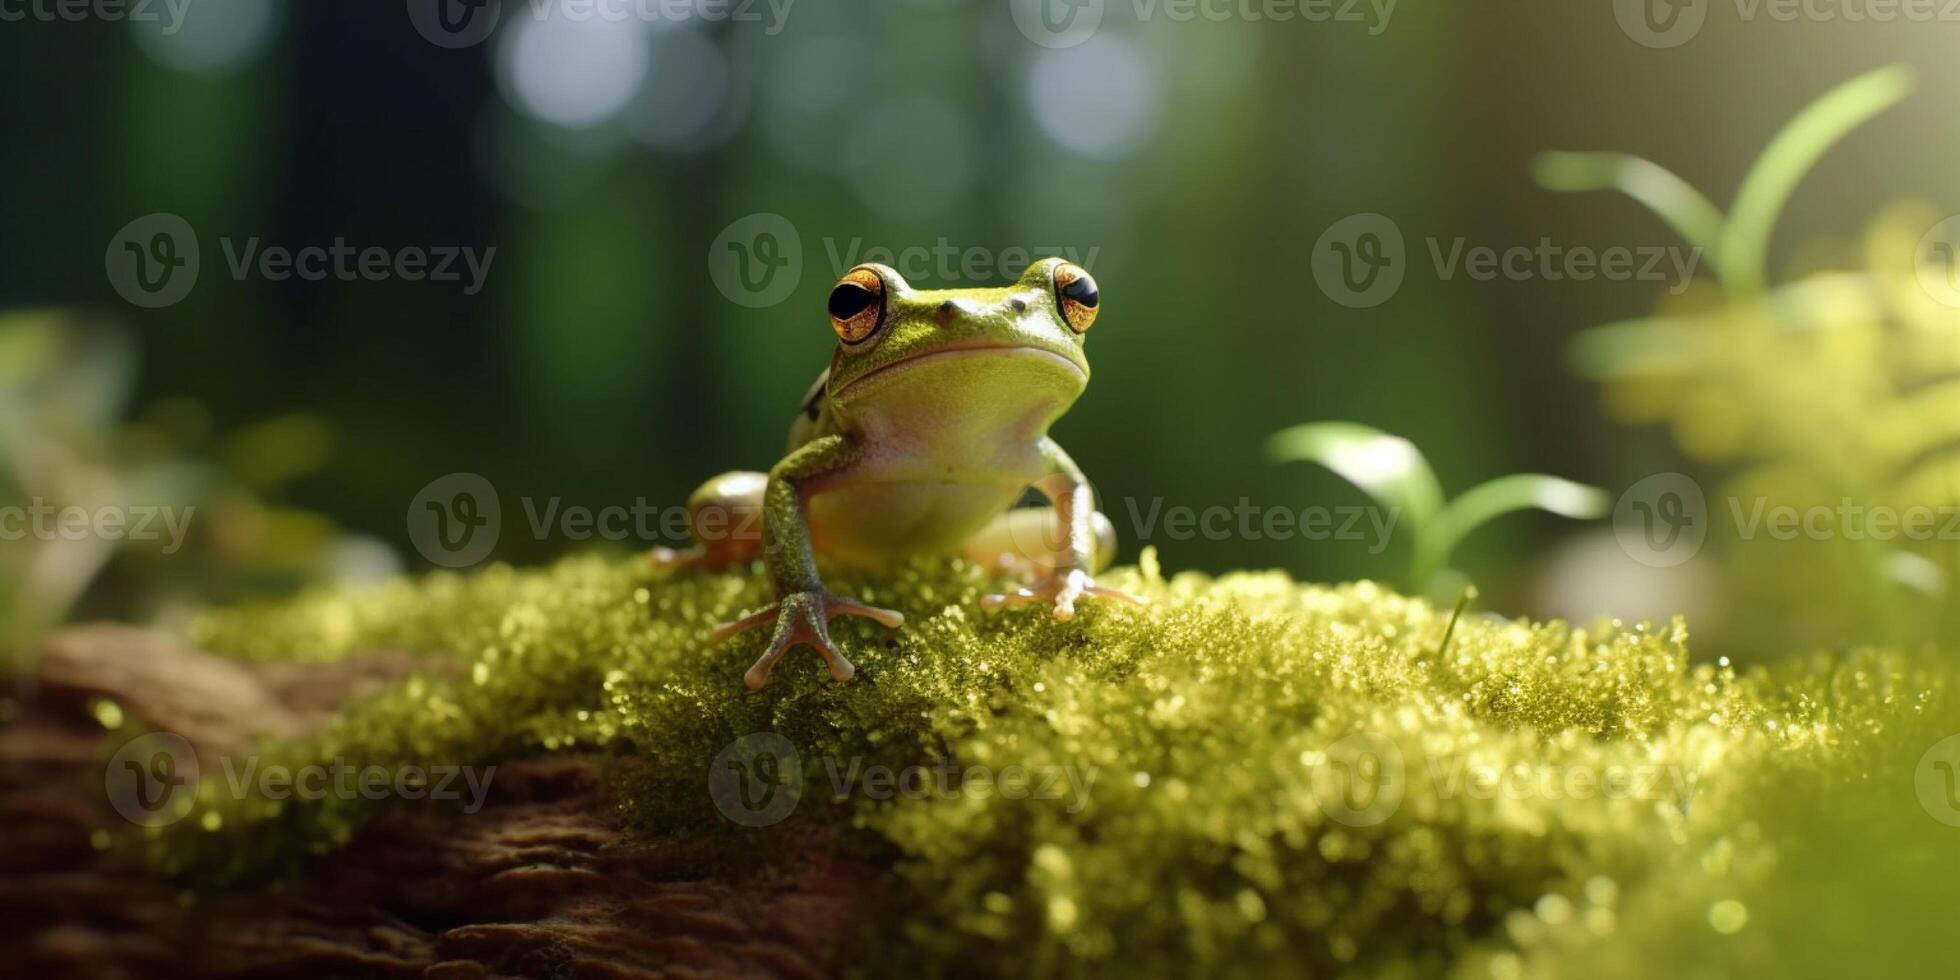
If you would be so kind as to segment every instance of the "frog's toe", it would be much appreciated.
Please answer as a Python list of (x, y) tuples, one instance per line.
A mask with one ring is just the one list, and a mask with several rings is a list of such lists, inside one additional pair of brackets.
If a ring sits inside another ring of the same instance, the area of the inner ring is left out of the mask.
[(1060, 621), (1068, 621), (1074, 617), (1078, 600), (1084, 597), (1115, 599), (1141, 607), (1148, 604), (1146, 599), (1119, 590), (1099, 586), (1087, 573), (1080, 570), (1073, 570), (1041, 580), (1032, 586), (1015, 590), (1009, 593), (984, 596), (982, 602), (983, 608), (989, 611), (1033, 603), (1052, 603), (1055, 618)]
[(810, 646), (823, 658), (833, 679), (840, 682), (849, 680), (857, 673), (855, 668), (828, 635), (827, 623), (838, 616), (856, 616), (867, 618), (893, 629), (903, 626), (904, 616), (900, 612), (822, 593), (811, 592), (796, 594), (753, 614), (717, 627), (710, 635), (710, 642), (717, 642), (757, 626), (774, 622), (775, 628), (769, 646), (743, 676), (749, 690), (759, 690), (765, 685), (776, 664), (797, 645)]
[(709, 633), (708, 640), (710, 644), (718, 643), (758, 626), (775, 622), (780, 616), (781, 603), (774, 603), (756, 612), (729, 622), (719, 624)]
[(826, 618), (821, 615), (799, 615), (779, 620), (777, 630), (769, 646), (744, 675), (745, 685), (753, 692), (765, 687), (776, 664), (794, 647), (801, 645), (810, 647), (823, 658), (834, 681), (843, 682), (852, 680), (857, 670), (828, 636)]
[(906, 617), (900, 612), (895, 610), (873, 606), (854, 600), (832, 596), (826, 602), (826, 619), (833, 619), (839, 616), (855, 616), (870, 619), (890, 629), (896, 629), (903, 626)]

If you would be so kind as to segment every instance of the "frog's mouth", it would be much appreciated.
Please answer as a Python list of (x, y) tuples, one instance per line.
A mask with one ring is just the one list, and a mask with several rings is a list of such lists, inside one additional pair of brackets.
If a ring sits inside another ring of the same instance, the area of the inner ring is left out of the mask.
[(1066, 368), (1081, 383), (1086, 384), (1088, 375), (1079, 364), (1060, 354), (1042, 347), (1022, 344), (972, 343), (946, 346), (906, 356), (877, 368), (849, 382), (836, 392), (838, 397), (876, 379), (886, 379), (936, 364), (978, 357), (1005, 358), (1025, 358), (1052, 363), (1055, 367)]

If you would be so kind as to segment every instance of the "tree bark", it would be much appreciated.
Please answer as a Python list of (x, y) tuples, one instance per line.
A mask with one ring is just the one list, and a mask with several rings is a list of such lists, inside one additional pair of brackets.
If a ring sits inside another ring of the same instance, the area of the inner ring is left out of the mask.
[(248, 664), (212, 656), (140, 630), (90, 625), (59, 634), (39, 658), (0, 734), (0, 824), (8, 829), (0, 857), (0, 975), (48, 977), (494, 977), (827, 976), (875, 871), (819, 831), (776, 828), (803, 837), (780, 849), (792, 862), (735, 876), (706, 864), (699, 850), (630, 839), (607, 802), (597, 760), (564, 756), (500, 764), (482, 810), (467, 816), (405, 800), (391, 803), (344, 848), (314, 862), (301, 880), (186, 900), (182, 887), (120, 863), (90, 844), (94, 831), (130, 829), (108, 802), (103, 765), (114, 747), (88, 709), (93, 698), (110, 697), (147, 728), (178, 733), (194, 744), (201, 762), (249, 749), (256, 736), (302, 734), (329, 719), (339, 705), (430, 662), (384, 651), (335, 664)]

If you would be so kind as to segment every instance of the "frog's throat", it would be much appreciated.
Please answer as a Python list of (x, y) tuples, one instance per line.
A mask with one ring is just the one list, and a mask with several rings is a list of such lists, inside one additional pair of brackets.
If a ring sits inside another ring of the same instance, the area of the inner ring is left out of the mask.
[(1048, 359), (1073, 370), (1086, 383), (1088, 374), (1073, 360), (1045, 348), (1026, 344), (974, 342), (946, 346), (908, 356), (884, 365), (853, 379), (831, 395), (837, 397), (859, 386), (876, 379), (938, 361), (977, 356), (1031, 356)]

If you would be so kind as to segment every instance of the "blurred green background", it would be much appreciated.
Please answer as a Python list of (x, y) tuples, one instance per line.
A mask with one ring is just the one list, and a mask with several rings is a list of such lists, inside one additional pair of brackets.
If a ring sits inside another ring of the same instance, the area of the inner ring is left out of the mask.
[[(1138, 535), (1123, 507), (1352, 505), (1366, 498), (1328, 471), (1268, 460), (1268, 435), (1306, 420), (1353, 419), (1410, 438), (1452, 491), (1517, 470), (1555, 473), (1618, 493), (1648, 474), (1681, 469), (1712, 485), (1726, 470), (1684, 454), (1665, 428), (1616, 422), (1568, 355), (1582, 328), (1650, 313), (1669, 282), (1439, 276), (1427, 243), (1604, 249), (1676, 246), (1669, 227), (1619, 194), (1560, 195), (1533, 183), (1532, 161), (1545, 150), (1624, 150), (1657, 160), (1722, 202), (1783, 122), (1832, 85), (1888, 62), (1912, 66), (1918, 94), (1848, 137), (1803, 181), (1770, 242), (1777, 277), (1817, 242), (1855, 240), (1892, 200), (1960, 200), (1953, 111), (1960, 24), (1743, 20), (1733, 5), (1711, 5), (1696, 37), (1675, 48), (1649, 48), (1621, 26), (1619, 4), (1562, 0), (1350, 8), (1360, 21), (1252, 18), (1236, 3), (1185, 20), (1154, 4), (1104, 2), (1094, 36), (1065, 48), (1036, 43), (1004, 3), (965, 0), (757, 5), (746, 22), (649, 2), (653, 16), (576, 23), (509, 1), (486, 42), (454, 48), (432, 43), (403, 4), (192, 0), (179, 30), (101, 19), (0, 22), (4, 74), (0, 310), (58, 310), (49, 329), (90, 358), (99, 391), (62, 379), (9, 407), (77, 396), (105, 433), (93, 445), (105, 472), (196, 459), (200, 547), (114, 566), (80, 587), (79, 614), (156, 615), (158, 593), (191, 602), (283, 591), (305, 581), (429, 568), (409, 545), (404, 516), (419, 489), (449, 472), (482, 473), (504, 501), (496, 559), (532, 563), (588, 545), (529, 532), (520, 498), (576, 505), (678, 504), (709, 473), (773, 463), (799, 400), (831, 349), (822, 298), (859, 248), (1075, 249), (1101, 283), (1105, 309), (1088, 343), (1096, 380), (1057, 432), (1118, 518), (1127, 562), (1149, 543), (1169, 570), (1281, 567), (1309, 580), (1401, 576), (1408, 544)], [(1751, 599), (1719, 573), (1625, 563), (1607, 527), (1538, 514), (1504, 519), (1470, 537), (1455, 560), (1504, 614), (1699, 615), (1714, 630)], [(480, 292), (438, 282), (233, 279), (219, 239), (279, 245), (496, 248)], [(183, 216), (202, 242), (202, 274), (184, 301), (156, 310), (125, 303), (105, 274), (105, 251), (128, 222), (159, 211)], [(1328, 298), (1310, 268), (1315, 241), (1337, 220), (1368, 211), (1388, 216), (1408, 241), (1407, 278), (1388, 302), (1356, 310)], [(794, 289), (780, 302), (751, 308), (718, 289), (710, 273), (724, 228), (752, 214), (781, 214), (801, 244)], [(16, 432), (9, 449), (22, 470), (32, 438)], [(1827, 625), (1803, 639), (1840, 643)]]

